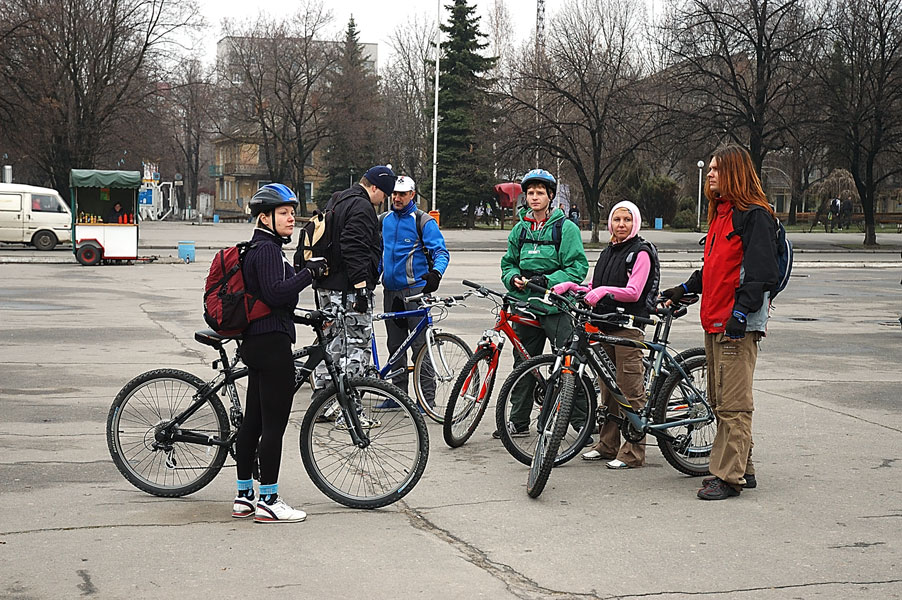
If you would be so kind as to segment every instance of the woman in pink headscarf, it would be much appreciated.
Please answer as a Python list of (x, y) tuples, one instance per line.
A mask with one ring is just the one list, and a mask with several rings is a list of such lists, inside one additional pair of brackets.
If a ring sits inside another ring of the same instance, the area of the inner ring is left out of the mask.
[[(610, 312), (614, 307), (621, 307), (629, 314), (648, 317), (654, 305), (658, 291), (659, 271), (657, 253), (654, 246), (638, 235), (641, 225), (641, 215), (637, 206), (628, 200), (615, 205), (609, 214), (608, 229), (611, 234), (610, 244), (602, 251), (594, 270), (591, 289), (567, 282), (554, 287), (554, 292), (561, 293), (573, 290), (586, 291), (585, 302), (596, 307), (596, 313)], [(644, 440), (637, 443), (621, 442), (619, 429), (616, 423), (609, 421), (599, 430), (599, 441), (582, 458), (586, 460), (608, 460), (606, 467), (613, 469), (637, 468), (645, 465), (645, 447)], [(645, 404), (644, 369), (641, 349), (603, 344), (604, 349), (617, 367), (616, 378), (618, 386), (635, 410), (640, 410)], [(645, 334), (639, 329), (609, 328), (604, 331), (611, 335), (642, 341)], [(606, 388), (602, 387), (602, 400), (610, 412), (619, 413), (619, 405)]]

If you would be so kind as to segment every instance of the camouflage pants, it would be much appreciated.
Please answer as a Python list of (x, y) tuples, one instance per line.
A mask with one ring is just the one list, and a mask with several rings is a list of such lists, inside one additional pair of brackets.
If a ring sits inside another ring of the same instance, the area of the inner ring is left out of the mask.
[[(372, 361), (372, 340), (373, 292), (369, 290), (369, 310), (365, 313), (358, 313), (352, 309), (355, 298), (355, 292), (346, 293), (340, 291), (319, 289), (315, 291), (318, 307), (323, 310), (327, 309), (331, 306), (341, 305), (343, 296), (345, 297), (345, 306), (349, 311), (341, 322), (333, 322), (323, 329), (326, 343), (326, 350), (338, 366), (351, 377), (362, 377)], [(320, 389), (332, 382), (324, 362), (315, 367), (313, 375), (315, 389)]]

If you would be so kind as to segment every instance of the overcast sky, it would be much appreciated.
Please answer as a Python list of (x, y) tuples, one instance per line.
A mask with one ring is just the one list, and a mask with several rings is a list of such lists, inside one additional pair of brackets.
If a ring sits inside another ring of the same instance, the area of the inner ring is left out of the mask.
[[(379, 64), (383, 64), (389, 53), (388, 39), (397, 28), (407, 23), (411, 16), (418, 15), (421, 21), (434, 20), (439, 2), (430, 0), (326, 0), (325, 5), (332, 12), (333, 18), (329, 33), (338, 36), (346, 28), (349, 18), (353, 15), (357, 24), (361, 43), (379, 43)], [(215, 54), (215, 44), (221, 36), (220, 22), (223, 18), (252, 19), (261, 7), (273, 16), (286, 16), (295, 12), (300, 4), (298, 0), (271, 0), (258, 3), (245, 0), (198, 0), (201, 11), (212, 28), (206, 46), (207, 59), (212, 61)], [(535, 30), (536, 4), (534, 0), (507, 0), (506, 4), (512, 20), (514, 38), (518, 42), (529, 38)], [(495, 0), (476, 0), (477, 12), (483, 19)], [(563, 0), (545, 0), (547, 19), (563, 4)], [(447, 20), (447, 11), (443, 8), (451, 0), (442, 0), (443, 21)]]

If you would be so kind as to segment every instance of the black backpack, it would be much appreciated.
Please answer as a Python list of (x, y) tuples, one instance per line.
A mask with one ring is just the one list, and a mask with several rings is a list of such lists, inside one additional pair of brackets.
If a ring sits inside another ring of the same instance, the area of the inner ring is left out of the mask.
[[(434, 260), (429, 250), (424, 243), (423, 232), (426, 223), (430, 220), (434, 220), (434, 218), (426, 212), (418, 208), (416, 211), (416, 226), (419, 243), (427, 261), (428, 268), (432, 270), (434, 266)], [(378, 218), (381, 232), (384, 219), (389, 214), (389, 210), (380, 214)]]
[[(775, 243), (778, 272), (777, 283), (771, 290), (770, 302), (772, 302), (787, 285), (791, 276), (794, 253), (792, 242), (787, 238), (785, 228), (780, 220), (774, 216), (775, 224)], [(744, 212), (733, 210), (733, 231), (728, 238), (737, 233), (741, 238), (743, 232)], [(756, 209), (765, 210), (759, 205), (751, 205), (747, 212)]]
[(660, 273), (660, 264), (657, 250), (654, 244), (640, 237), (641, 241), (638, 249), (630, 254), (626, 260), (628, 272), (631, 272), (640, 249), (646, 249), (651, 258), (651, 268), (648, 276), (651, 283), (648, 294), (644, 298), (645, 304), (649, 312), (653, 314), (657, 306), (657, 300), (659, 295)]
[[(537, 240), (529, 239), (528, 243), (538, 245), (554, 245), (556, 250), (559, 250), (561, 242), (563, 225), (566, 219), (559, 219), (552, 224), (552, 233), (551, 240)], [(518, 243), (518, 249), (522, 249), (523, 245), (527, 240), (529, 231), (527, 227), (521, 227)]]

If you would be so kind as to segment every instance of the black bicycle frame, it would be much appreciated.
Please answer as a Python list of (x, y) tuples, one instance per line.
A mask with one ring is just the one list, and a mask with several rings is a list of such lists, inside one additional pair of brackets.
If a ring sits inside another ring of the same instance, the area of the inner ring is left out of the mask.
[[(620, 406), (626, 417), (637, 430), (646, 432), (658, 438), (675, 439), (665, 430), (674, 427), (710, 422), (713, 413), (703, 394), (694, 386), (685, 370), (667, 351), (663, 344), (635, 340), (599, 333), (588, 333), (582, 327), (577, 327), (567, 352), (572, 353), (573, 359), (582, 363), (585, 359), (593, 371), (601, 376), (606, 387)], [(662, 362), (666, 359), (667, 365), (682, 375), (683, 379), (689, 386), (694, 397), (690, 399), (690, 403), (701, 402), (705, 407), (708, 416), (670, 421), (664, 423), (652, 424), (635, 410), (623, 395), (616, 381), (616, 368), (607, 353), (589, 345), (591, 341), (655, 351), (655, 360), (654, 369), (659, 372)], [(622, 423), (622, 417), (608, 413), (608, 418), (618, 423)], [(585, 365), (579, 364), (579, 371), (581, 378), (584, 373)], [(589, 349), (584, 355), (581, 349)]]

